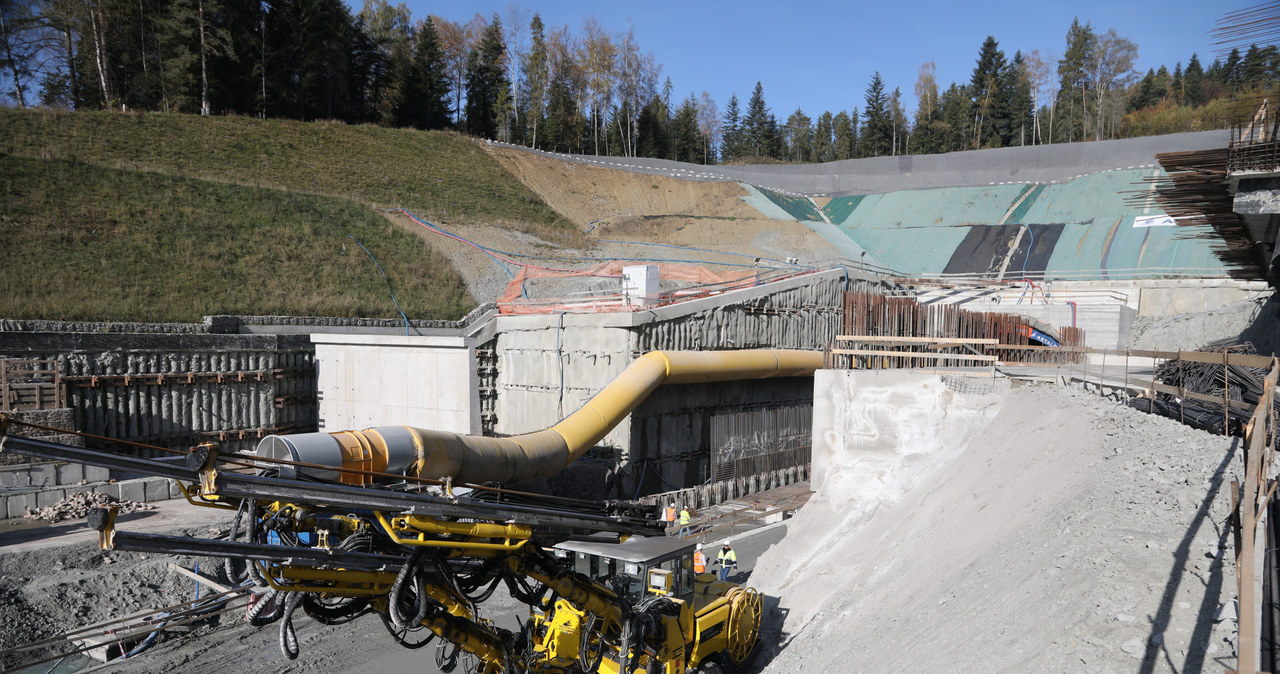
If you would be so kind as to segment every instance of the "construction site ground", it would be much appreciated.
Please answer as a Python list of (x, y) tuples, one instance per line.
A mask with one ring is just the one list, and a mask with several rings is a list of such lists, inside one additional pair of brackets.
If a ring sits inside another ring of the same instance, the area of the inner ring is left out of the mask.
[[(1241, 474), (1238, 442), (1127, 408), (1113, 398), (1067, 386), (1043, 384), (1015, 387), (989, 403), (987, 418), (950, 451), (930, 458), (926, 447), (893, 465), (856, 457), (813, 485), (813, 495), (793, 519), (732, 533), (746, 579), (766, 596), (762, 643), (744, 671), (984, 671), (1187, 672), (1234, 667), (1232, 546), (1225, 523), (1230, 506), (1229, 484)], [(493, 153), (547, 201), (586, 231), (591, 247), (572, 251), (498, 228), (437, 223), (461, 237), (496, 249), (544, 257), (661, 258), (740, 263), (748, 256), (823, 263), (839, 254), (814, 233), (796, 222), (764, 220), (737, 197), (745, 193), (735, 182), (683, 182), (660, 176), (618, 173), (495, 147)], [(173, 563), (211, 575), (217, 561), (98, 551), (94, 533), (68, 523), (0, 533), (0, 669), (20, 661), (5, 649), (99, 621), (192, 599), (197, 583), (173, 570)], [(107, 669), (132, 672), (227, 672), (434, 671), (435, 644), (416, 652), (396, 647), (373, 614), (344, 626), (322, 626), (300, 615), (296, 620), (302, 655), (292, 662), (279, 653), (277, 625), (257, 629), (229, 615), (189, 632), (166, 634), (152, 650)], [(510, 277), (484, 252), (391, 213), (390, 218), (450, 255), (478, 302), (497, 298)], [(120, 520), (122, 530), (214, 531), (228, 526), (222, 514), (174, 502)], [(1239, 335), (1211, 334), (1220, 321), (1177, 321), (1184, 349)], [(510, 630), (524, 610), (500, 591), (484, 612)], [(707, 543), (717, 544), (721, 533), (716, 512), (706, 512)], [(57, 671), (81, 671), (95, 666), (79, 656), (65, 660)], [(51, 672), (53, 660), (26, 671)], [(658, 245), (697, 247), (707, 251), (682, 251)]]

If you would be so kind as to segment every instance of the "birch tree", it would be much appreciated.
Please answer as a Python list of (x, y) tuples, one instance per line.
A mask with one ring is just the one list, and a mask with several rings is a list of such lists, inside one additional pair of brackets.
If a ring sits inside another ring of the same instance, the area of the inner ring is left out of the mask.
[(704, 140), (705, 146), (703, 155), (705, 163), (714, 163), (716, 145), (720, 130), (720, 115), (717, 104), (707, 91), (703, 91), (699, 100), (697, 110), (698, 126)]
[(1107, 32), (1097, 37), (1089, 66), (1088, 76), (1094, 97), (1094, 104), (1096, 119), (1094, 134), (1095, 140), (1100, 140), (1108, 133), (1106, 129), (1107, 113), (1119, 110), (1113, 93), (1130, 85), (1139, 76), (1133, 67), (1138, 55), (1138, 47), (1129, 40), (1118, 35), (1114, 29), (1109, 29)]
[(528, 121), (531, 129), (530, 147), (538, 148), (538, 127), (544, 115), (549, 84), (549, 64), (547, 47), (544, 34), (545, 28), (540, 15), (535, 13), (530, 23), (530, 35), (531, 45), (523, 63), (526, 92), (526, 104)]
[[(592, 134), (595, 154), (600, 155), (600, 134), (606, 121), (606, 115), (612, 101), (614, 86), (615, 60), (616, 49), (612, 39), (597, 19), (589, 14), (583, 23), (583, 49), (584, 69), (590, 94), (590, 117), (592, 124)], [(606, 137), (606, 155), (608, 150)]]

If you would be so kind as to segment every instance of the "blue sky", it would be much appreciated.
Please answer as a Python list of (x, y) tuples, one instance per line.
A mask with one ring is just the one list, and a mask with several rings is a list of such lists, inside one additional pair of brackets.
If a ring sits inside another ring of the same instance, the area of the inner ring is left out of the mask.
[[(921, 63), (935, 61), (939, 86), (968, 81), (985, 36), (993, 35), (1009, 59), (1018, 50), (1063, 56), (1066, 32), (1075, 16), (1100, 33), (1112, 28), (1139, 46), (1138, 69), (1144, 74), (1148, 68), (1184, 63), (1195, 51), (1206, 68), (1216, 57), (1211, 31), (1227, 12), (1256, 5), (1259, 0), (1137, 2), (1132, 0), (1053, 2), (905, 2), (890, 0), (877, 2), (716, 0), (565, 1), (536, 3), (530, 0), (517, 3), (531, 15), (535, 10), (548, 26), (568, 25), (575, 35), (581, 35), (582, 20), (590, 13), (613, 34), (625, 33), (631, 20), (641, 50), (653, 53), (674, 86), (673, 99), (707, 91), (722, 110), (734, 92), (744, 107), (758, 79), (770, 109), (783, 122), (798, 106), (813, 118), (822, 112), (864, 107), (863, 95), (872, 73), (879, 70), (888, 90), (901, 88), (906, 108), (913, 111), (916, 105), (913, 89)], [(498, 12), (505, 24), (509, 1), (467, 0), (405, 1), (416, 21), (431, 13), (462, 24), (478, 12), (487, 18)], [(357, 11), (364, 0), (346, 0)]]

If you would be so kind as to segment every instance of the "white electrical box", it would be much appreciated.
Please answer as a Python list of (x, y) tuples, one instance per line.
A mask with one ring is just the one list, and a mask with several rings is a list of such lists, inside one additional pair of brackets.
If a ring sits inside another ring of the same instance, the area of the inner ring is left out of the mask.
[(627, 302), (634, 305), (645, 306), (657, 304), (659, 297), (659, 273), (657, 265), (637, 265), (623, 267), (623, 293)]

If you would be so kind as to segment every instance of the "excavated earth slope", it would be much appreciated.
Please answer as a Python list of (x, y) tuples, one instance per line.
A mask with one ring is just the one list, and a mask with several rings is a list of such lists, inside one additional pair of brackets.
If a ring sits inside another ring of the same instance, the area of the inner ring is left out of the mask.
[(945, 449), (901, 446), (895, 460), (848, 455), (827, 470), (813, 498), (789, 525), (787, 537), (761, 557), (751, 581), (773, 604), (756, 668), (768, 672), (823, 671), (836, 662), (846, 671), (1196, 671), (1234, 666), (1234, 576), (1226, 518), (1230, 509), (1230, 481), (1241, 473), (1238, 440), (1196, 431), (1169, 419), (1145, 414), (1074, 388), (1020, 387), (977, 401), (986, 419)]
[[(436, 223), (465, 240), (500, 251), (535, 257), (509, 257), (517, 262), (551, 267), (586, 268), (608, 259), (677, 261), (705, 265), (714, 271), (753, 267), (754, 258), (783, 261), (792, 256), (802, 264), (821, 267), (837, 264), (840, 252), (808, 228), (795, 221), (769, 220), (740, 198), (748, 193), (735, 182), (699, 182), (598, 167), (555, 159), (524, 151), (496, 146), (489, 149), (498, 161), (553, 208), (585, 231), (583, 244), (576, 248), (558, 246), (523, 233), (497, 227)], [(397, 212), (387, 216), (396, 224), (420, 235), (429, 245), (448, 255), (478, 303), (493, 301), (501, 295), (511, 277), (495, 259), (464, 242), (430, 231)], [(507, 265), (513, 273), (519, 271), (517, 265)]]

